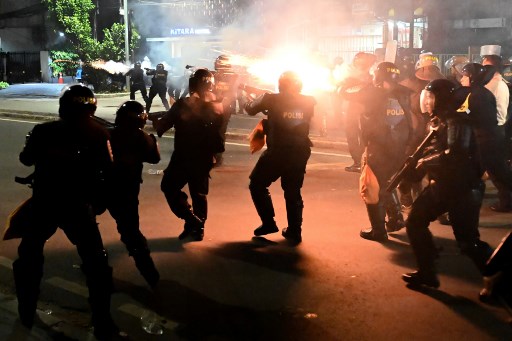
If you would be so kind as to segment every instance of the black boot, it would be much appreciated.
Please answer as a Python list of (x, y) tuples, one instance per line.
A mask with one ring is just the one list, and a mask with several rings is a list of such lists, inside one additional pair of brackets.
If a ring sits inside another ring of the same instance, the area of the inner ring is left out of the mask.
[(301, 198), (297, 200), (293, 200), (289, 198), (286, 201), (287, 219), (288, 223), (288, 227), (283, 229), (282, 234), (288, 241), (292, 242), (297, 244), (302, 242), (301, 229), (303, 218), (302, 219), (303, 209), (303, 202)]
[(385, 212), (384, 207), (380, 204), (366, 204), (367, 209), (369, 218), (371, 224), (371, 228), (367, 229), (360, 230), (360, 236), (365, 239), (382, 242), (387, 241), (388, 237), (385, 228)]
[(269, 192), (267, 188), (251, 180), (249, 187), (252, 199), (259, 216), (263, 224), (254, 230), (254, 235), (259, 236), (268, 234), (278, 232), (279, 230), (274, 219), (275, 214), (271, 197)]
[(413, 272), (407, 273), (402, 275), (402, 279), (409, 284), (413, 286), (422, 286), (422, 285), (434, 288), (438, 288), (440, 285), (440, 283), (435, 272), (436, 271), (422, 271), (418, 270)]
[(256, 236), (260, 236), (278, 232), (279, 230), (273, 218), (272, 220), (268, 220), (254, 230), (254, 235)]
[(19, 259), (13, 262), (13, 272), (18, 303), (18, 311), (21, 324), (27, 328), (32, 328), (36, 314), (37, 304), (40, 288), (39, 290), (40, 283), (43, 273), (43, 266), (42, 262), (35, 261), (31, 264), (24, 265)]
[(190, 210), (184, 217), (185, 221), (184, 228), (183, 232), (177, 237), (182, 240), (188, 237), (195, 241), (202, 241), (204, 237), (204, 221), (198, 217)]
[(89, 291), (89, 296), (88, 300), (91, 307), (92, 318), (91, 318), (94, 329), (94, 336), (99, 340), (111, 340), (119, 335), (119, 329), (112, 319), (110, 311), (111, 304), (112, 280), (112, 269), (107, 262), (106, 251), (103, 260), (99, 257), (95, 259), (82, 259), (84, 262), (82, 266), (82, 270), (86, 276), (86, 281)]
[(160, 278), (159, 272), (156, 268), (152, 258), (150, 254), (149, 249), (143, 249), (139, 250), (134, 250), (130, 252), (130, 253), (134, 260), (137, 268), (146, 281), (153, 289), (157, 284)]
[(282, 236), (288, 240), (289, 241), (297, 244), (302, 242), (301, 232), (301, 228), (293, 227), (287, 227), (282, 230)]
[(358, 162), (354, 162), (352, 165), (345, 167), (345, 171), (349, 172), (353, 172), (360, 173), (361, 171), (361, 164)]
[(414, 220), (409, 220), (409, 223), (406, 227), (409, 240), (417, 261), (418, 267), (418, 271), (407, 273), (402, 275), (402, 279), (411, 285), (416, 286), (424, 285), (430, 287), (437, 288), (441, 285), (437, 277), (435, 265), (435, 260), (438, 255), (438, 251), (434, 244), (432, 235), (428, 227), (428, 222), (412, 219)]
[(403, 216), (401, 210), (401, 205), (398, 196), (396, 188), (395, 190), (385, 197), (385, 203), (386, 211), (388, 216), (388, 220), (386, 223), (386, 230), (388, 233), (392, 232), (396, 232), (404, 228), (405, 224)]

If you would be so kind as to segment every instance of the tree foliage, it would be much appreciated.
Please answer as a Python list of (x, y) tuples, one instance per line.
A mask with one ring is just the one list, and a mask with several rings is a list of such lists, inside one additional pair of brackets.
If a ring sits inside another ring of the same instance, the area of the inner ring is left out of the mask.
[(50, 51), (50, 57), (52, 61), (50, 64), (52, 70), (52, 74), (55, 78), (60, 73), (67, 75), (74, 75), (78, 67), (80, 62), (80, 58), (76, 53), (64, 51)]
[[(103, 58), (107, 60), (122, 61), (125, 59), (125, 44), (124, 40), (125, 36), (125, 28), (124, 24), (114, 23), (110, 29), (104, 29), (105, 36), (102, 45), (102, 54)], [(138, 44), (140, 37), (136, 31), (132, 29), (132, 33), (131, 37), (130, 46), (132, 48)]]
[[(115, 23), (111, 28), (104, 29), (105, 37), (102, 42), (95, 40), (92, 34), (92, 29), (90, 17), (95, 8), (95, 6), (91, 0), (42, 0), (47, 6), (51, 14), (62, 27), (67, 37), (71, 42), (76, 52), (83, 61), (91, 61), (99, 59), (108, 60), (112, 60), (118, 62), (124, 61), (124, 24)], [(133, 49), (138, 48), (139, 36), (135, 29), (132, 29), (132, 37), (129, 48)]]

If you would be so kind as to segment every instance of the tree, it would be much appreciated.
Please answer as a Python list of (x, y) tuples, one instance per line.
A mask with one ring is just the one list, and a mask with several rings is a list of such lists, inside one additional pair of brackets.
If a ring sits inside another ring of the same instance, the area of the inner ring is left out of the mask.
[[(102, 43), (102, 55), (103, 59), (109, 60), (120, 61), (124, 61), (125, 57), (125, 48), (124, 44), (125, 32), (125, 28), (124, 24), (114, 23), (110, 29), (105, 29), (104, 31), (105, 37)], [(130, 47), (134, 47), (138, 45), (140, 37), (137, 31), (132, 28), (132, 32), (131, 36)]]
[(43, 3), (47, 5), (50, 12), (55, 18), (58, 23), (62, 26), (68, 40), (70, 40), (76, 51), (83, 60), (93, 60), (98, 59), (99, 43), (92, 38), (92, 30), (90, 20), (90, 14), (95, 8), (91, 0), (43, 0)]
[[(109, 29), (105, 29), (105, 38), (102, 43), (94, 39), (92, 35), (92, 30), (90, 16), (95, 7), (91, 0), (42, 0), (48, 7), (51, 14), (62, 27), (67, 37), (82, 60), (87, 61), (91, 61), (99, 59), (112, 60), (119, 62), (124, 61), (124, 53), (119, 52), (124, 50), (124, 32), (124, 24), (115, 24)], [(132, 29), (132, 37), (129, 48), (133, 49), (138, 46), (139, 36), (135, 29)]]

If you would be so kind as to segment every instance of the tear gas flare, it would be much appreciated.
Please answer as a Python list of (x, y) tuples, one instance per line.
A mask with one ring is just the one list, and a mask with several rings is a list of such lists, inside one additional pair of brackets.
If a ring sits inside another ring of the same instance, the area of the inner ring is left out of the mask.
[(287, 47), (282, 49), (273, 51), (269, 56), (261, 59), (248, 57), (243, 55), (229, 54), (230, 64), (240, 66), (246, 70), (246, 72), (256, 79), (259, 84), (273, 84), (275, 89), (277, 89), (277, 81), (280, 75), (285, 71), (294, 71), (301, 77), (303, 84), (303, 88), (302, 92), (305, 94), (315, 94), (321, 92), (333, 91), (335, 87), (331, 76), (331, 72), (327, 66), (323, 65), (321, 61), (315, 60), (315, 56), (295, 48)]
[(119, 62), (115, 62), (111, 60), (106, 62), (102, 60), (97, 60), (99, 61), (94, 61), (89, 64), (93, 67), (93, 68), (105, 70), (111, 74), (116, 74), (120, 73), (123, 74), (129, 71), (130, 68), (131, 67)]

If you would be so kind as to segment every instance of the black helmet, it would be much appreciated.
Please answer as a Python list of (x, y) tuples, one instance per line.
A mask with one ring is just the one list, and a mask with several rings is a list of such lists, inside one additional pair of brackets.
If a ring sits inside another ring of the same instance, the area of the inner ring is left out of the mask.
[(401, 75), (403, 75), (407, 77), (413, 75), (415, 70), (415, 63), (414, 58), (410, 55), (406, 55), (401, 57), (398, 65)]
[(230, 58), (226, 55), (219, 55), (216, 59), (214, 65), (215, 70), (218, 71), (226, 71), (231, 70)]
[(164, 70), (164, 64), (160, 63), (156, 65), (156, 70)]
[(478, 63), (467, 63), (462, 69), (462, 74), (470, 79), (470, 84), (481, 85), (483, 86), (488, 83), (494, 74), (490, 75), (491, 72), (482, 65)]
[(434, 110), (449, 109), (453, 103), (453, 94), (457, 86), (456, 84), (451, 81), (447, 79), (437, 79), (430, 82), (426, 85), (425, 90), (430, 92), (434, 94), (435, 98), (435, 106)]
[(141, 67), (141, 63), (140, 62), (136, 62), (134, 65), (135, 68), (140, 69)]
[(279, 92), (296, 93), (300, 93), (302, 89), (302, 81), (300, 77), (296, 72), (290, 71), (286, 71), (281, 74), (281, 75), (278, 82), (278, 86)]
[(400, 71), (398, 67), (394, 63), (388, 62), (380, 62), (374, 71), (374, 84), (377, 86), (382, 86), (382, 83), (385, 81), (392, 83), (397, 83), (400, 76)]
[(129, 100), (120, 105), (116, 112), (115, 123), (116, 127), (139, 128), (143, 128), (146, 122), (148, 115), (146, 114), (144, 106), (138, 102), (134, 100)]
[(59, 101), (59, 116), (63, 119), (70, 119), (88, 116), (93, 116), (97, 107), (97, 100), (92, 90), (81, 84), (77, 84), (65, 89), (61, 95)]
[(214, 85), (214, 77), (212, 73), (208, 69), (204, 68), (199, 68), (193, 73), (189, 79), (189, 91), (192, 93), (197, 93), (200, 95), (205, 92), (209, 92), (213, 91)]

